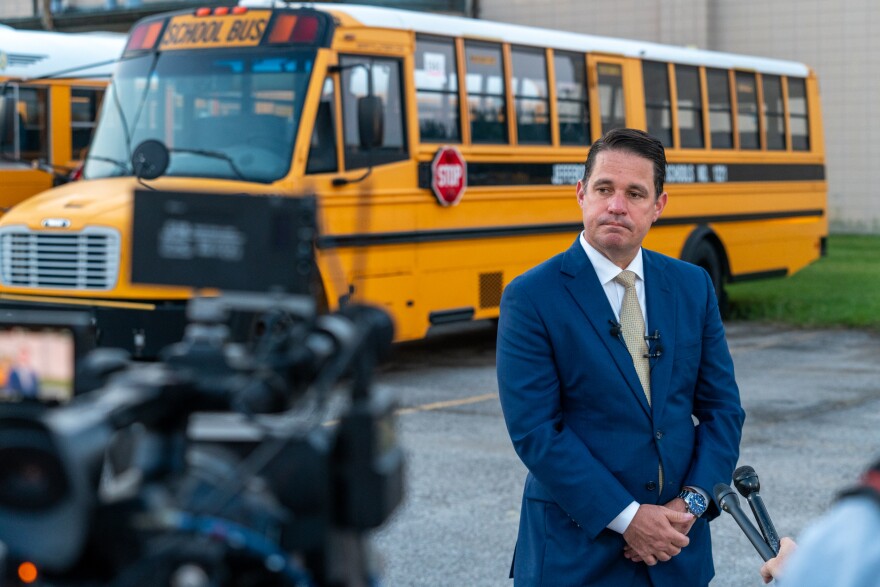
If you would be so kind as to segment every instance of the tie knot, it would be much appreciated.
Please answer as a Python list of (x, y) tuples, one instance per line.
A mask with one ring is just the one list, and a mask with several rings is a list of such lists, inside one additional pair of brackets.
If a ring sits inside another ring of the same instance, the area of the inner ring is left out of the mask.
[(636, 281), (636, 274), (633, 272), (628, 270), (624, 270), (615, 277), (614, 280), (628, 289), (634, 286)]

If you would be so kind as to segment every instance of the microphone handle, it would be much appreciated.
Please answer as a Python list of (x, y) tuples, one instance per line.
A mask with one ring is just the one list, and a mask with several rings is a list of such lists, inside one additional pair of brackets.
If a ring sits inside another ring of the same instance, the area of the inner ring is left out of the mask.
[(776, 555), (779, 552), (780, 540), (777, 532), (761, 497), (758, 492), (752, 492), (747, 498), (764, 539)]
[(765, 562), (776, 556), (769, 546), (763, 539), (754, 526), (745, 514), (737, 500), (728, 498), (720, 500), (719, 505), (733, 517), (756, 550)]

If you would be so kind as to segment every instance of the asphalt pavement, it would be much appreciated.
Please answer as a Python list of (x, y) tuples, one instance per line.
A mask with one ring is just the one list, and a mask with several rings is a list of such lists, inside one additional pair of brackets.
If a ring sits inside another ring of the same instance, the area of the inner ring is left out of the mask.
[[(508, 572), (515, 539), (525, 470), (510, 445), (498, 402), (494, 351), (495, 328), (491, 323), (477, 323), (440, 329), (423, 341), (397, 345), (393, 359), (380, 370), (376, 384), (395, 392), (401, 407), (397, 430), (408, 455), (406, 502), (374, 536), (375, 549), (383, 563), (384, 586), (509, 586)], [(746, 417), (739, 465), (751, 465), (759, 475), (762, 496), (779, 534), (794, 536), (831, 504), (836, 493), (854, 482), (863, 468), (880, 454), (880, 333), (850, 330), (804, 330), (765, 324), (727, 323), (726, 327)], [(763, 585), (757, 571), (762, 561), (732, 519), (726, 514), (712, 523), (716, 576), (710, 587), (738, 587)]]

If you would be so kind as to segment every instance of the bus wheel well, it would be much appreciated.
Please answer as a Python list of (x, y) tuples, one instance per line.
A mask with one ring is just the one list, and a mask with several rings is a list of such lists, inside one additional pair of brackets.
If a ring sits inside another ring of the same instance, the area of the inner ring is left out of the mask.
[(680, 259), (701, 267), (707, 271), (715, 288), (720, 311), (723, 316), (727, 316), (729, 312), (728, 296), (724, 286), (730, 275), (729, 262), (723, 245), (716, 233), (706, 226), (698, 226), (687, 238), (681, 252)]

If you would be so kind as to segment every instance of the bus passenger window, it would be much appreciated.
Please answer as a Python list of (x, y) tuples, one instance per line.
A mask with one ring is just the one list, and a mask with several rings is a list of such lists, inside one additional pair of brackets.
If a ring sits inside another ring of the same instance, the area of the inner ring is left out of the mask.
[(328, 77), (324, 83), (321, 99), (318, 107), (311, 140), (309, 154), (306, 167), (306, 173), (315, 173), (334, 172), (338, 170), (337, 160), (335, 126), (335, 95), (333, 79)]
[(466, 58), (466, 84), (472, 143), (508, 143), (504, 72), (501, 46), (496, 44), (473, 42), (467, 42), (465, 46)]
[[(405, 131), (400, 61), (395, 59), (366, 57), (344, 56), (339, 59), (342, 70), (341, 93), (342, 97), (345, 169), (363, 168), (408, 159), (408, 153), (405, 138)], [(361, 145), (358, 116), (358, 99), (371, 95), (377, 97), (381, 100), (384, 110), (384, 122), (382, 142), (378, 148), (365, 148)]]
[(717, 149), (728, 149), (733, 148), (733, 139), (732, 116), (729, 75), (727, 70), (707, 68), (706, 72), (709, 107), (709, 120), (711, 147)]
[(554, 64), (556, 84), (556, 98), (558, 111), (560, 144), (565, 145), (585, 146), (590, 144), (588, 96), (586, 82), (585, 56), (582, 54), (568, 53), (556, 51), (554, 55)]
[(693, 66), (675, 65), (677, 96), (678, 122), (680, 137), (680, 147), (685, 148), (704, 148), (702, 100), (701, 93), (699, 71), (697, 67)]
[(672, 133), (672, 127), (671, 106), (668, 67), (666, 63), (643, 61), (643, 75), (647, 128), (647, 132), (662, 142), (665, 147), (673, 146)]
[(767, 131), (767, 149), (772, 150), (785, 150), (786, 146), (785, 141), (786, 131), (781, 78), (775, 75), (763, 74), (762, 78), (764, 103), (763, 107)]
[(17, 113), (17, 125), (13, 124), (17, 137), (11, 137), (11, 142), (4, 141), (3, 148), (4, 154), (28, 161), (38, 160), (49, 161), (49, 146), (47, 106), (48, 99), (45, 88), (23, 88), (19, 86), (10, 85), (6, 89), (6, 95), (15, 98)]
[(599, 105), (601, 114), (602, 134), (606, 133), (612, 129), (626, 127), (625, 108), (622, 75), (622, 67), (616, 64), (600, 63), (597, 65), (598, 71), (598, 81)]
[(547, 145), (551, 143), (549, 114), (549, 99), (545, 53), (542, 49), (512, 48), (512, 68), (513, 72), (512, 87), (516, 113), (518, 143)]
[(417, 36), (415, 67), (415, 79), (420, 139), (426, 142), (460, 142), (460, 117), (455, 45), (453, 39)]
[(104, 95), (104, 89), (82, 89), (71, 89), (71, 135), (72, 159), (77, 160), (83, 159), (86, 150), (91, 141), (96, 125), (97, 118)]
[(736, 72), (737, 118), (741, 149), (760, 149), (758, 112), (756, 88), (756, 79), (754, 73)]
[(792, 145), (792, 149), (798, 151), (806, 151), (810, 150), (809, 123), (808, 115), (806, 89), (805, 79), (788, 77), (788, 84), (789, 112)]

